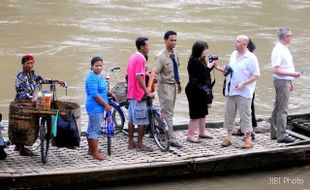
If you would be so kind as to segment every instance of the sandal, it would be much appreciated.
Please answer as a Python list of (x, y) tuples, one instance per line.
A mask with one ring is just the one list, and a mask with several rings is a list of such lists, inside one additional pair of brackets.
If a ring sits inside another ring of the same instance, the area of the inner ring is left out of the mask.
[(242, 131), (241, 133), (241, 129), (237, 129), (239, 130), (233, 132), (232, 135), (237, 136), (244, 136), (245, 135)]
[(195, 139), (187, 138), (187, 141), (191, 143), (201, 143), (201, 141), (197, 139)]
[(200, 138), (212, 139), (214, 138), (210, 135), (205, 134), (203, 135), (199, 135)]
[(232, 141), (225, 138), (221, 145), (223, 147), (227, 147), (231, 145), (232, 145)]
[(128, 145), (128, 149), (132, 149), (136, 148), (137, 144), (136, 146), (136, 143), (132, 142), (134, 143), (129, 143)]
[(137, 148), (137, 151), (142, 152), (153, 152), (153, 149), (145, 145), (140, 145), (142, 146), (137, 146), (136, 150)]
[(34, 156), (35, 155), (32, 151), (27, 148), (23, 147), (25, 148), (22, 148), (19, 152), (21, 156)]
[(253, 143), (248, 141), (245, 141), (243, 145), (242, 146), (243, 149), (246, 149), (253, 148)]

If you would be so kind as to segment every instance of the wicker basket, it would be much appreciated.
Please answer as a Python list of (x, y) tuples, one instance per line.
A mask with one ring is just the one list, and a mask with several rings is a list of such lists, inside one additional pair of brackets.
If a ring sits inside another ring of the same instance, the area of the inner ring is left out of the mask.
[(9, 114), (9, 130), (8, 132), (10, 141), (14, 144), (22, 144), (30, 146), (34, 144), (38, 137), (38, 121), (37, 117), (33, 114), (26, 114), (21, 111), (24, 110), (34, 110), (35, 108), (31, 101), (19, 100), (20, 101), (15, 101), (10, 103)]
[(120, 103), (128, 101), (127, 100), (127, 83), (125, 82), (118, 82), (112, 89), (111, 91), (115, 94)]

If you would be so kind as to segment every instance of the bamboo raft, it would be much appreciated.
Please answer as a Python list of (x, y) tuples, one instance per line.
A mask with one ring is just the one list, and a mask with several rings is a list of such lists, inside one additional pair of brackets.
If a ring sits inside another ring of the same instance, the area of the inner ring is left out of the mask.
[[(185, 146), (181, 149), (171, 147), (170, 152), (161, 152), (152, 139), (146, 135), (144, 138), (144, 143), (155, 150), (152, 152), (139, 152), (127, 149), (128, 137), (122, 134), (117, 135), (113, 137), (112, 150), (112, 155), (108, 157), (108, 160), (102, 161), (93, 160), (91, 156), (87, 154), (88, 147), (86, 138), (82, 135), (80, 148), (74, 149), (51, 147), (50, 150), (49, 160), (47, 164), (42, 163), (40, 157), (38, 140), (31, 148), (37, 155), (33, 157), (22, 157), (10, 146), (6, 151), (8, 154), (8, 159), (0, 161), (0, 180), (1, 188), (54, 188), (67, 186), (71, 187), (85, 187), (110, 184), (145, 179), (155, 179), (163, 177), (181, 176), (191, 174), (205, 173), (209, 174), (238, 171), (269, 168), (274, 167), (285, 167), (302, 164), (309, 164), (310, 158), (310, 138), (290, 131), (288, 132), (297, 138), (296, 142), (291, 144), (286, 144), (278, 143), (274, 140), (270, 140), (269, 133), (264, 133), (256, 134), (256, 138), (253, 149), (241, 149), (242, 141), (242, 137), (234, 137), (233, 146), (222, 148), (221, 143), (227, 132), (222, 128), (211, 128), (210, 130), (215, 139), (202, 140), (201, 144), (194, 144), (186, 142), (186, 130), (180, 130), (176, 131), (178, 140)], [(100, 148), (102, 152), (106, 154), (106, 138), (102, 138), (100, 144)], [(177, 127), (184, 128), (184, 125)]]

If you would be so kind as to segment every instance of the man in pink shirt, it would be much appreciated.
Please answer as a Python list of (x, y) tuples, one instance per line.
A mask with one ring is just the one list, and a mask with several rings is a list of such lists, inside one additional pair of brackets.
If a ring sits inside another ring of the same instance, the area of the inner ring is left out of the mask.
[[(129, 101), (128, 117), (129, 143), (128, 148), (130, 149), (137, 148), (138, 151), (152, 151), (152, 149), (144, 145), (142, 141), (144, 134), (144, 127), (149, 123), (146, 102), (141, 100), (144, 95), (154, 98), (154, 94), (147, 90), (145, 83), (145, 77), (146, 57), (149, 51), (148, 39), (144, 37), (138, 37), (136, 40), (136, 46), (138, 51), (130, 56), (128, 63), (127, 70), (128, 91), (127, 98)], [(136, 145), (133, 139), (134, 133), (134, 125), (138, 125), (138, 144)]]

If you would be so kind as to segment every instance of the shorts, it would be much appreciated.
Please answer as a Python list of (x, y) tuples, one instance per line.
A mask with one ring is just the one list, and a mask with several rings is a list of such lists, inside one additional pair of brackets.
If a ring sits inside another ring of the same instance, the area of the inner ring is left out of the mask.
[(87, 131), (88, 137), (89, 139), (93, 139), (97, 140), (101, 137), (102, 131), (102, 125), (104, 113), (91, 113), (93, 114), (88, 114), (88, 118), (89, 118)]
[(128, 119), (128, 121), (133, 123), (135, 125), (148, 125), (149, 123), (148, 113), (146, 103), (145, 101), (138, 102), (138, 101), (134, 99), (130, 99), (132, 100), (129, 100)]

